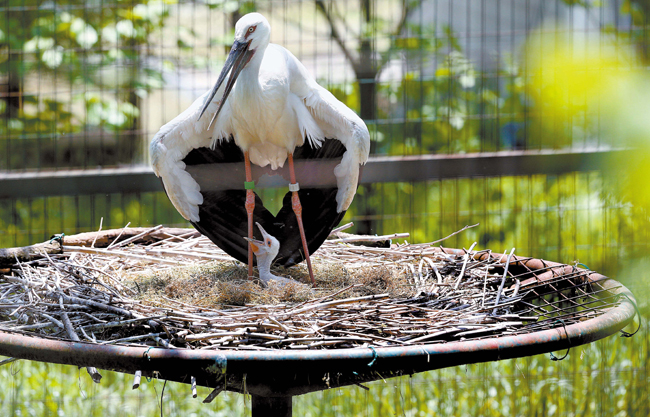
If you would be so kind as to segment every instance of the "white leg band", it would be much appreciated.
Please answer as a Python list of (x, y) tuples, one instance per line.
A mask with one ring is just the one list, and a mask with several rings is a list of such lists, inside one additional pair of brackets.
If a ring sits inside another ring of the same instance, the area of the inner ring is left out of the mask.
[(299, 188), (299, 183), (295, 182), (297, 183), (290, 183), (289, 186), (289, 191), (294, 192), (295, 192), (299, 191), (300, 187)]

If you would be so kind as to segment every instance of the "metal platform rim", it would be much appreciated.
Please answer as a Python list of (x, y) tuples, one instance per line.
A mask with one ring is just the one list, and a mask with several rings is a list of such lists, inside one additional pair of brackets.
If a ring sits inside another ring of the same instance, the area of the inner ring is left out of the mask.
[[(16, 358), (80, 366), (89, 366), (132, 374), (139, 370), (144, 375), (157, 375), (159, 378), (188, 383), (191, 375), (196, 377), (199, 385), (214, 387), (219, 384), (220, 372), (248, 376), (245, 387), (230, 386), (225, 389), (237, 392), (248, 392), (263, 396), (291, 396), (324, 389), (393, 376), (392, 369), (407, 374), (460, 365), (529, 356), (574, 347), (601, 339), (616, 333), (632, 322), (636, 313), (634, 298), (628, 289), (612, 279), (601, 276), (600, 284), (613, 294), (620, 296), (620, 304), (607, 310), (598, 317), (582, 322), (522, 335), (418, 345), (414, 346), (292, 351), (245, 351), (170, 349), (98, 344), (57, 340), (0, 331), (0, 354)], [(316, 378), (307, 384), (296, 382), (295, 386), (275, 385), (266, 377), (298, 368), (307, 376), (306, 380), (326, 372), (340, 375), (342, 380), (324, 383)]]

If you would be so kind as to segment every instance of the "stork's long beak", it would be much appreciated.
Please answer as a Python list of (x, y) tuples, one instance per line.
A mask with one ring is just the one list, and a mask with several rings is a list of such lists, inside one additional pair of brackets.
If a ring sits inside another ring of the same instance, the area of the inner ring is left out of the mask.
[(230, 71), (230, 76), (226, 85), (223, 97), (222, 97), (217, 111), (212, 118), (209, 127), (214, 123), (235, 83), (236, 80), (242, 70), (250, 60), (255, 51), (249, 49), (250, 41), (246, 42), (240, 42), (235, 40), (217, 82), (212, 89), (208, 97), (203, 106), (199, 119), (201, 118), (224, 81)]
[[(255, 239), (251, 239), (247, 237), (244, 237), (244, 239), (251, 243), (251, 247), (256, 255), (259, 251), (261, 247), (265, 247), (266, 246), (264, 241), (257, 240)], [(270, 236), (257, 221), (256, 223), (257, 227), (258, 227), (262, 234), (263, 238), (263, 240), (265, 240)]]

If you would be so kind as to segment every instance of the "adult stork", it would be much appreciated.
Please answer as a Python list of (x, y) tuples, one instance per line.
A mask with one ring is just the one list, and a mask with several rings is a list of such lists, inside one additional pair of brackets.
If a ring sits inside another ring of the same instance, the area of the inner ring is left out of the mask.
[[(151, 142), (152, 165), (157, 176), (161, 178), (168, 196), (180, 214), (225, 251), (241, 261), (248, 262), (248, 273), (252, 277), (253, 259), (251, 245), (242, 236), (254, 237), (253, 223), (257, 222), (279, 240), (281, 249), (276, 262), (287, 267), (306, 259), (312, 284), (314, 280), (309, 255), (315, 251), (341, 219), (353, 200), (358, 182), (360, 166), (367, 161), (369, 150), (369, 132), (363, 121), (352, 111), (316, 82), (299, 60), (284, 47), (270, 43), (270, 24), (260, 13), (249, 13), (236, 23), (234, 42), (225, 64), (214, 87), (199, 98), (186, 110), (161, 128)], [(290, 191), (284, 197), (282, 209), (275, 216), (268, 211), (254, 190), (257, 182), (263, 182), (265, 174), (287, 177)], [(288, 172), (283, 166), (288, 159)], [(298, 176), (303, 184), (299, 187)]]

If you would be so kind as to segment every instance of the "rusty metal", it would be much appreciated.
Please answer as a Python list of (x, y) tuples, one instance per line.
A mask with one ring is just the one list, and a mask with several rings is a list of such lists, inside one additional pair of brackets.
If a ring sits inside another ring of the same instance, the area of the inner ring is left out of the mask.
[[(500, 360), (533, 355), (574, 347), (612, 335), (632, 322), (635, 314), (634, 299), (631, 293), (619, 283), (602, 275), (583, 270), (577, 276), (575, 267), (531, 258), (513, 257), (510, 267), (511, 275), (525, 277), (525, 271), (542, 273), (523, 282), (535, 292), (550, 288), (555, 290), (542, 295), (557, 296), (562, 290), (559, 286), (563, 279), (568, 288), (591, 303), (602, 302), (600, 308), (593, 306), (579, 311), (599, 315), (585, 320), (583, 316), (570, 322), (571, 309), (560, 303), (581, 304), (569, 297), (548, 304), (559, 306), (551, 312), (543, 311), (547, 316), (547, 328), (539, 330), (539, 323), (530, 323), (529, 333), (503, 337), (491, 337), (442, 343), (392, 347), (293, 351), (202, 350), (172, 349), (101, 345), (89, 343), (64, 341), (21, 334), (0, 332), (0, 355), (32, 360), (81, 366), (89, 366), (121, 372), (134, 373), (139, 370), (146, 376), (157, 376), (162, 379), (188, 383), (193, 375), (197, 384), (213, 388), (217, 387), (236, 392), (246, 392), (263, 397), (289, 397), (320, 390), (459, 365)], [(505, 258), (485, 252), (480, 252), (473, 257), (480, 259), (491, 257), (505, 262)], [(449, 254), (464, 254), (464, 250), (444, 249)], [(549, 319), (559, 321), (553, 326), (548, 325)]]

